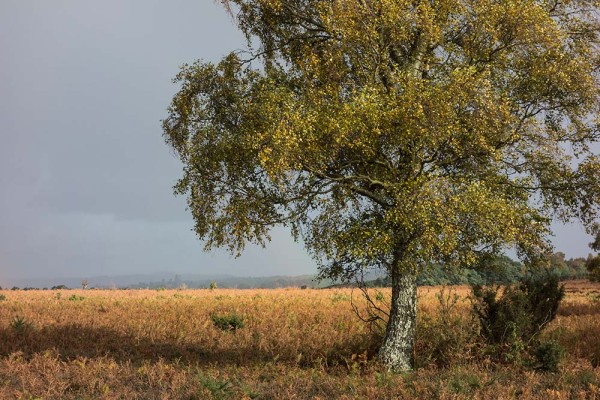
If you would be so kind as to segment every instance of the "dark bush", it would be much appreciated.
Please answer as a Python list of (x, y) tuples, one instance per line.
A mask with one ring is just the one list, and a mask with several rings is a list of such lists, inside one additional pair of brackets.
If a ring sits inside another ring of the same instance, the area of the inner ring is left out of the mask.
[[(517, 286), (507, 286), (503, 290), (498, 286), (491, 287), (473, 286), (473, 309), (479, 320), (482, 335), (489, 344), (498, 345), (508, 351), (504, 356), (518, 356), (519, 352), (530, 346), (545, 326), (555, 318), (560, 302), (564, 297), (564, 286), (559, 284), (558, 277), (544, 274), (532, 276), (523, 280)], [(502, 292), (502, 297), (498, 295)]]
[(554, 342), (544, 342), (546, 343), (541, 343), (536, 347), (534, 351), (534, 355), (537, 361), (536, 368), (542, 371), (554, 372), (558, 372), (558, 366), (561, 360), (563, 353), (563, 349), (558, 343)]
[(589, 272), (589, 277), (590, 281), (595, 282), (600, 282), (600, 255), (588, 259), (586, 263), (586, 267)]
[(244, 327), (243, 317), (239, 316), (236, 314), (232, 314), (228, 315), (221, 315), (223, 316), (216, 315), (212, 315), (211, 318), (214, 325), (218, 328), (224, 331), (230, 331), (235, 332), (239, 329)]

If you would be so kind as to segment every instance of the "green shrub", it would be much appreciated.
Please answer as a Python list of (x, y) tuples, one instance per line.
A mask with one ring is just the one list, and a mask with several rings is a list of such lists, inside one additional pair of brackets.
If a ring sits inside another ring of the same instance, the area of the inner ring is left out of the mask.
[(0, 301), (6, 301), (7, 299), (6, 295), (2, 294), (0, 294)]
[(341, 292), (334, 292), (330, 297), (332, 302), (334, 303), (344, 301), (349, 301), (351, 300), (349, 295), (346, 294)]
[(499, 286), (483, 287), (479, 285), (473, 286), (473, 310), (479, 321), (483, 338), (490, 344), (499, 350), (507, 361), (516, 361), (522, 351), (528, 349), (543, 329), (555, 318), (560, 302), (564, 297), (564, 286), (559, 284), (558, 277), (545, 274), (532, 276), (521, 281), (518, 285), (504, 287), (502, 296), (498, 296), (502, 290)]
[(455, 394), (462, 395), (468, 395), (482, 387), (482, 384), (478, 376), (469, 371), (459, 371), (453, 373), (448, 382), (450, 392)]
[(544, 342), (546, 343), (541, 343), (535, 348), (534, 353), (535, 358), (537, 362), (536, 369), (543, 371), (554, 372), (558, 372), (558, 366), (562, 358), (563, 354), (563, 349), (558, 343), (554, 342)]
[(10, 321), (10, 326), (16, 334), (23, 334), (30, 330), (32, 328), (32, 324), (24, 317), (19, 316), (15, 316), (11, 322)]
[(239, 316), (233, 312), (232, 314), (219, 316), (220, 315), (212, 315), (211, 319), (214, 325), (221, 330), (226, 331), (230, 331), (235, 333), (237, 330), (243, 328), (244, 324), (243, 317)]
[(208, 375), (204, 375), (200, 371), (197, 376), (200, 382), (211, 394), (213, 399), (220, 399), (231, 398), (231, 383), (226, 380), (222, 380), (214, 378)]

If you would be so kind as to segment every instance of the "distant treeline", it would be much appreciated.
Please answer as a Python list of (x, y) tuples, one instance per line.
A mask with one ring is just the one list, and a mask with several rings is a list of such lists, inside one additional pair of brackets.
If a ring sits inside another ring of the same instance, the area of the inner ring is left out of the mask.
[(314, 276), (310, 275), (297, 276), (293, 277), (287, 276), (263, 277), (230, 277), (219, 279), (197, 280), (188, 280), (182, 279), (178, 274), (172, 279), (162, 279), (161, 281), (145, 282), (140, 282), (134, 285), (127, 286), (132, 289), (141, 288), (149, 288), (156, 289), (163, 288), (167, 289), (186, 288), (192, 289), (203, 288), (210, 288), (213, 284), (218, 288), (224, 288), (247, 289), (262, 288), (269, 289), (274, 288), (297, 287), (307, 286), (308, 287), (317, 287), (319, 283), (314, 280)]
[[(458, 285), (467, 284), (472, 285), (509, 284), (516, 283), (529, 272), (523, 264), (504, 255), (499, 255), (488, 259), (473, 268), (456, 270), (447, 268), (442, 265), (434, 265), (418, 277), (418, 285), (423, 286), (450, 285)], [(590, 275), (586, 268), (586, 258), (565, 259), (565, 254), (560, 251), (549, 256), (549, 263), (548, 272), (562, 280), (585, 279)], [(367, 286), (382, 287), (389, 286), (390, 282), (388, 277), (383, 277), (367, 282)]]
[[(491, 258), (472, 268), (455, 270), (447, 268), (442, 265), (435, 265), (429, 268), (418, 277), (418, 285), (425, 286), (472, 284), (470, 285), (509, 284), (517, 282), (527, 274), (527, 269), (520, 263), (504, 255), (499, 255)], [(244, 289), (263, 288), (306, 287), (310, 288), (346, 286), (346, 284), (332, 282), (327, 280), (318, 282), (313, 275), (291, 276), (257, 277), (223, 277), (197, 280), (183, 279), (180, 275), (176, 275), (172, 278), (126, 285), (114, 285), (109, 288), (118, 289), (136, 289), (145, 288), (156, 289), (207, 288), (211, 287)], [(581, 257), (577, 258), (565, 259), (565, 254), (560, 251), (549, 256), (549, 272), (561, 280), (586, 279), (590, 276), (586, 266), (586, 258)], [(370, 278), (365, 278), (366, 286), (381, 287), (390, 286), (391, 282), (385, 276), (374, 279), (375, 275)], [(51, 286), (52, 290), (68, 289), (66, 285)], [(34, 287), (19, 288), (15, 286), (12, 290), (27, 290), (38, 289)], [(102, 285), (96, 285), (95, 288), (107, 288)], [(88, 288), (94, 288), (93, 284)]]

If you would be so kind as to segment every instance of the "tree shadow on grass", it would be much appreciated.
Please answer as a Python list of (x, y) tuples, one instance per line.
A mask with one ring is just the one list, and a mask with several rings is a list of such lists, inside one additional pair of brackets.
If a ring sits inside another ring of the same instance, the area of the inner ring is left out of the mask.
[(118, 362), (141, 363), (145, 361), (153, 362), (161, 360), (200, 366), (205, 365), (216, 366), (221, 365), (258, 366), (276, 360), (280, 363), (290, 363), (301, 366), (312, 366), (316, 361), (328, 364), (344, 364), (344, 360), (350, 359), (352, 355), (364, 352), (364, 339), (358, 338), (351, 343), (341, 343), (316, 359), (316, 356), (300, 359), (289, 349), (281, 349), (277, 355), (259, 350), (252, 344), (233, 346), (229, 348), (205, 346), (200, 343), (180, 343), (165, 341), (154, 341), (149, 338), (123, 334), (107, 327), (93, 327), (71, 324), (70, 325), (48, 326), (42, 328), (26, 327), (19, 331), (10, 326), (0, 328), (0, 358), (18, 352), (25, 358), (48, 351), (56, 352), (61, 360), (70, 360), (78, 358), (90, 358), (109, 357)]

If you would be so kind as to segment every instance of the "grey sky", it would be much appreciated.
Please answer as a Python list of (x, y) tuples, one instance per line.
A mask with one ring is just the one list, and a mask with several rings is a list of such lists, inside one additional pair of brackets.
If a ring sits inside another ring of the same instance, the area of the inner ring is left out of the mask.
[[(171, 188), (180, 173), (180, 165), (163, 142), (160, 121), (177, 87), (170, 82), (181, 64), (199, 59), (215, 61), (230, 51), (244, 47), (244, 41), (225, 12), (211, 0), (0, 0), (0, 271), (0, 286), (14, 278), (66, 276), (85, 276), (165, 271), (176, 273), (228, 273), (238, 275), (302, 274), (316, 272), (314, 262), (282, 231), (274, 231), (274, 242), (265, 249), (251, 248), (239, 259), (233, 259), (223, 252), (203, 254), (200, 243), (191, 230), (193, 223), (185, 208), (184, 199), (173, 197)], [(588, 255), (590, 238), (576, 226), (557, 228), (556, 247), (570, 256)]]

